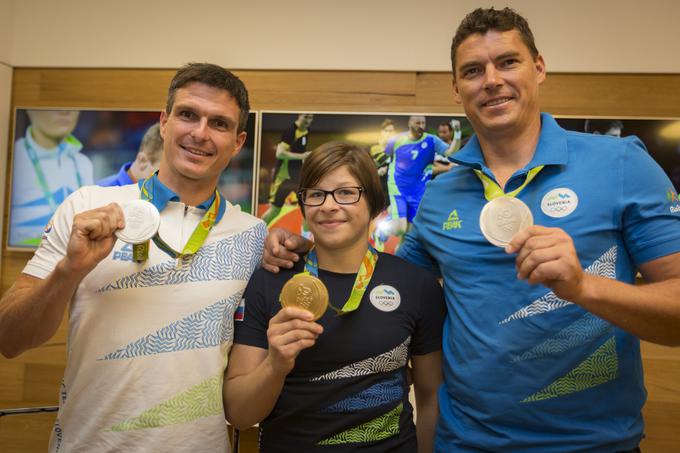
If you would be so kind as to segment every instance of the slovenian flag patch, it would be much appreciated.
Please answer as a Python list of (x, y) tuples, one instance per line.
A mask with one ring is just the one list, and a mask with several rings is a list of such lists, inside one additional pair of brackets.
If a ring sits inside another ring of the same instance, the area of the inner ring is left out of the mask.
[(237, 321), (242, 321), (244, 320), (245, 310), (245, 299), (241, 299), (241, 300), (235, 311), (234, 316), (234, 320)]

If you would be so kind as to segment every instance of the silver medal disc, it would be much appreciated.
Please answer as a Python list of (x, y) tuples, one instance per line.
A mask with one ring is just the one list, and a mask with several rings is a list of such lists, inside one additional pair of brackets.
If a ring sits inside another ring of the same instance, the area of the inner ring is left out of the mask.
[(500, 197), (492, 200), (485, 205), (482, 210), (480, 216), (480, 229), (487, 240), (494, 245), (505, 248), (516, 233), (533, 224), (533, 217), (529, 208), (525, 203), (518, 199), (513, 197)]
[(130, 244), (140, 244), (145, 242), (152, 238), (156, 233), (160, 225), (160, 215), (156, 207), (152, 203), (138, 199), (126, 202), (121, 205), (125, 218), (125, 227), (115, 232), (116, 236), (121, 240)]

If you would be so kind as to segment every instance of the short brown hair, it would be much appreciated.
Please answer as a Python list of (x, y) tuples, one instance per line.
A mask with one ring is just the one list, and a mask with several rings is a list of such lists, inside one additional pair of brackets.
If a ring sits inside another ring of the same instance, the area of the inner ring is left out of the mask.
[[(347, 142), (328, 142), (313, 150), (305, 160), (302, 166), (299, 186), (299, 190), (314, 187), (326, 174), (346, 165), (349, 172), (358, 182), (360, 186), (364, 188), (364, 196), (369, 205), (371, 218), (375, 218), (386, 206), (386, 199), (375, 164), (367, 149), (355, 144)], [(300, 205), (304, 216), (304, 205)]]
[(452, 41), (451, 50), (451, 61), (454, 80), (456, 77), (456, 52), (461, 43), (470, 36), (478, 33), (484, 35), (490, 30), (503, 31), (517, 30), (534, 59), (538, 58), (539, 53), (535, 43), (533, 34), (526, 19), (512, 9), (507, 7), (497, 11), (492, 7), (487, 9), (479, 8), (466, 15), (458, 27)]
[(174, 103), (176, 92), (179, 89), (190, 83), (195, 82), (201, 83), (217, 89), (226, 90), (235, 100), (240, 110), (238, 130), (239, 133), (245, 130), (246, 125), (250, 108), (247, 89), (244, 84), (239, 78), (229, 71), (217, 65), (206, 63), (188, 63), (177, 71), (170, 84), (168, 91), (166, 106), (166, 113), (170, 114)]
[(160, 160), (163, 150), (163, 139), (160, 133), (159, 123), (157, 122), (150, 127), (145, 133), (140, 144), (138, 152), (146, 155), (151, 162), (156, 162)]

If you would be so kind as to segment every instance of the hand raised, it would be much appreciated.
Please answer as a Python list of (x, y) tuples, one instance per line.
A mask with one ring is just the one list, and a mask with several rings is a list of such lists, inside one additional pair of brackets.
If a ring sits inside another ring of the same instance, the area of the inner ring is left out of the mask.
[(105, 206), (80, 213), (75, 216), (64, 260), (68, 270), (85, 275), (89, 272), (103, 259), (111, 252), (116, 241), (115, 231), (121, 229), (125, 226), (123, 211), (117, 203), (111, 203)]

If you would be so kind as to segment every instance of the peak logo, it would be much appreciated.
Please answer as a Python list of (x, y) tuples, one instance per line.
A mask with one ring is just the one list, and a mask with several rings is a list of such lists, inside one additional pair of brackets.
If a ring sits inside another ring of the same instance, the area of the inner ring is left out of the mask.
[(541, 203), (541, 208), (542, 212), (551, 217), (555, 218), (559, 218), (567, 216), (576, 210), (579, 200), (577, 195), (573, 190), (566, 188), (558, 188), (552, 190), (543, 196)]
[(131, 244), (124, 243), (123, 247), (119, 250), (114, 250), (112, 260), (128, 261), (133, 262), (133, 249)]
[(442, 230), (446, 231), (454, 229), (462, 229), (462, 221), (459, 216), (456, 209), (452, 210), (447, 219), (442, 226)]

